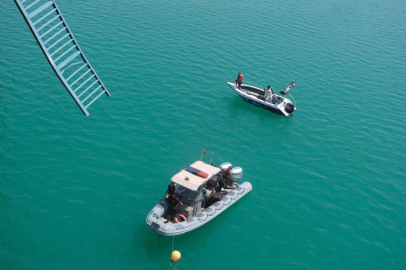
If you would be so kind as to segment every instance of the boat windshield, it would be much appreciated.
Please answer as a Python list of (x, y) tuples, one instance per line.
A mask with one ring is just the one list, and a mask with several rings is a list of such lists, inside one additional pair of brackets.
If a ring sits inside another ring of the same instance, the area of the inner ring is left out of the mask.
[(180, 186), (179, 189), (179, 195), (185, 196), (191, 200), (193, 200), (199, 197), (199, 194), (202, 192), (199, 190), (196, 191), (188, 189), (184, 187)]
[(199, 198), (201, 198), (202, 191), (199, 187), (199, 190), (191, 190), (182, 186), (180, 186), (178, 190), (178, 196), (183, 203), (188, 206), (190, 206), (194, 205), (198, 202)]

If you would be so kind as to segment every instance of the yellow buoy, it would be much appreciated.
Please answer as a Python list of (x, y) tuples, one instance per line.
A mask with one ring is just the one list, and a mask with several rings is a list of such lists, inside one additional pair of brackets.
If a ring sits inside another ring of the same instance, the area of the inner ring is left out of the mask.
[(178, 251), (176, 250), (172, 252), (171, 257), (172, 261), (178, 261), (181, 257), (181, 253)]

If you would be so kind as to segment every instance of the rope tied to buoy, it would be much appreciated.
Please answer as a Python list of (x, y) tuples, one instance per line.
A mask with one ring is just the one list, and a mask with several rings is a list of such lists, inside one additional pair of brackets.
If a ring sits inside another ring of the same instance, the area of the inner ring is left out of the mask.
[(171, 258), (172, 262), (177, 261), (181, 258), (181, 254), (180, 252), (176, 250), (174, 252), (174, 235), (173, 237), (172, 245), (172, 249)]

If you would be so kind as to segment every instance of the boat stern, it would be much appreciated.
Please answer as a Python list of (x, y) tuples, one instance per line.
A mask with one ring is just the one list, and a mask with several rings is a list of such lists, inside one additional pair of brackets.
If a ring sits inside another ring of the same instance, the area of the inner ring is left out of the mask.
[(165, 223), (166, 219), (163, 218), (163, 216), (166, 211), (168, 207), (165, 200), (163, 200), (158, 204), (151, 210), (147, 216), (146, 221), (146, 225), (152, 230), (161, 235), (168, 236), (173, 235), (176, 231), (176, 227), (175, 229), (173, 222)]

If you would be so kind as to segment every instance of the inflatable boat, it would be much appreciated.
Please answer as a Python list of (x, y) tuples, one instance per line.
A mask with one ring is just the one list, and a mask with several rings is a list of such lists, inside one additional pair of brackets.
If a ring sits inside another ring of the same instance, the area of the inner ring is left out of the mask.
[(290, 100), (284, 97), (284, 95), (288, 95), (288, 91), (292, 88), (294, 84), (289, 85), (286, 89), (280, 92), (282, 96), (275, 94), (273, 94), (272, 98), (267, 101), (264, 100), (264, 95), (265, 91), (262, 89), (254, 86), (242, 84), (240, 88), (233, 83), (227, 81), (227, 83), (233, 91), (237, 94), (245, 101), (253, 105), (272, 112), (282, 115), (286, 116), (290, 116), (296, 109), (296, 105)]
[[(146, 219), (146, 223), (149, 228), (160, 235), (167, 236), (175, 236), (187, 233), (209, 222), (236, 202), (252, 190), (252, 186), (249, 182), (239, 183), (243, 175), (243, 170), (239, 167), (232, 168), (231, 184), (230, 186), (219, 189), (217, 183), (223, 182), (222, 175), (222, 171), (228, 168), (231, 164), (227, 162), (222, 164), (218, 167), (200, 161), (196, 161), (173, 176), (171, 180), (177, 185), (177, 196), (183, 205), (179, 208), (173, 220), (166, 220), (167, 212), (169, 207), (167, 199), (163, 198), (149, 213)], [(217, 193), (215, 190), (214, 186), (217, 186)]]

